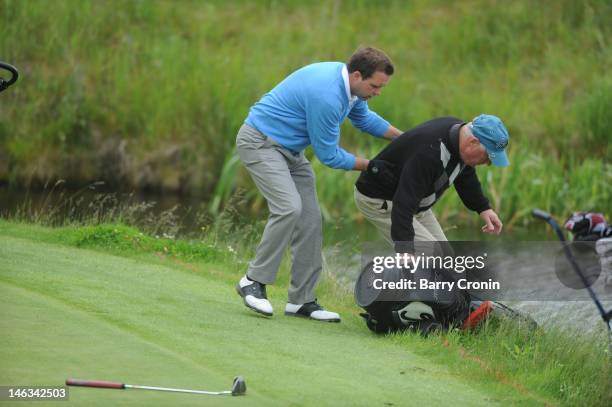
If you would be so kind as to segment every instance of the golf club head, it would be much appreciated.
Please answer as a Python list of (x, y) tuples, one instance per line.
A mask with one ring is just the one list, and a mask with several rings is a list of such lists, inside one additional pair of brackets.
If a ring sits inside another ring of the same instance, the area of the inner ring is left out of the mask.
[(244, 378), (241, 376), (236, 376), (233, 380), (233, 384), (231, 392), (232, 396), (237, 396), (244, 395), (246, 392), (246, 384)]
[(552, 226), (560, 241), (565, 242), (566, 240), (565, 236), (564, 236), (563, 232), (554, 218), (551, 214), (543, 210), (537, 208), (532, 210), (532, 215), (537, 218), (543, 220)]

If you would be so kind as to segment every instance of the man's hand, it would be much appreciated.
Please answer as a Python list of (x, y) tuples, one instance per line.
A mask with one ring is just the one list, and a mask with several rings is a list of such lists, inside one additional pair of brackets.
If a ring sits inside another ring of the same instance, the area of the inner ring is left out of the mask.
[(497, 214), (491, 209), (489, 209), (480, 213), (480, 217), (485, 221), (485, 225), (480, 229), (484, 232), (498, 235), (501, 232), (503, 225)]
[(398, 137), (402, 134), (402, 131), (392, 126), (389, 126), (389, 127), (385, 133), (384, 133), (383, 137), (388, 140), (393, 140)]
[(366, 172), (371, 176), (372, 176), (384, 185), (390, 187), (394, 187), (397, 183), (397, 179), (393, 171), (396, 166), (389, 162), (382, 160), (370, 160)]

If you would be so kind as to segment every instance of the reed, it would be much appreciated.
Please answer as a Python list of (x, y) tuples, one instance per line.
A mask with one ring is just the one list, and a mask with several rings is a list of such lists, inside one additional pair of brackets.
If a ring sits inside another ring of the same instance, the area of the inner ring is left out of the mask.
[[(257, 211), (264, 207), (244, 171), (237, 171), (232, 156), (235, 136), (251, 105), (286, 75), (304, 64), (324, 60), (345, 60), (358, 45), (375, 45), (389, 52), (398, 71), (381, 97), (371, 101), (371, 107), (403, 130), (436, 116), (453, 115), (468, 119), (484, 111), (501, 116), (510, 128), (514, 169), (490, 175), (492, 182), (503, 176), (507, 188), (496, 190), (503, 215), (514, 223), (525, 223), (523, 212), (529, 203), (558, 213), (589, 206), (611, 213), (609, 156), (612, 69), (611, 26), (605, 17), (612, 14), (611, 2), (595, 0), (545, 2), (468, 0), (460, 2), (342, 1), (259, 1), (164, 2), (87, 1), (0, 0), (0, 47), (3, 59), (21, 68), (21, 80), (0, 98), (0, 180), (15, 185), (38, 186), (61, 179), (78, 186), (99, 179), (123, 189), (151, 189), (215, 194), (210, 211), (217, 213), (236, 186), (246, 186), (250, 207)], [(355, 174), (329, 170), (316, 164), (320, 198), (326, 217), (355, 217), (348, 195)], [(342, 146), (351, 151), (371, 156), (383, 146), (380, 142), (343, 125)], [(450, 198), (438, 207), (449, 216), (463, 212)]]

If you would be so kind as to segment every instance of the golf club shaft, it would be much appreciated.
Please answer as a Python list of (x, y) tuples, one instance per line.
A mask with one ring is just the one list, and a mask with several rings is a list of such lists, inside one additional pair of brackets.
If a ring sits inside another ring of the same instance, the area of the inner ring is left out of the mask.
[(133, 385), (125, 384), (125, 389), (134, 389), (149, 390), (170, 392), (189, 393), (195, 394), (218, 395), (230, 395), (233, 393), (230, 391), (223, 391), (215, 392), (211, 391), (195, 390), (183, 389), (169, 388), (149, 386)]
[(115, 382), (92, 380), (67, 379), (66, 384), (70, 386), (91, 387), (97, 388), (118, 389), (135, 389), (148, 390), (172, 392), (176, 392), (197, 394), (218, 395), (231, 395), (233, 391), (223, 391), (217, 392), (198, 390), (180, 389), (137, 385), (133, 385)]
[(556, 221), (551, 217), (548, 222), (553, 227), (555, 231), (562, 241), (563, 248), (567, 258), (575, 271), (579, 276), (582, 282), (605, 322), (608, 324), (608, 328), (610, 329), (609, 322), (606, 312), (599, 300), (597, 296), (591, 287), (588, 281), (582, 272), (569, 246), (566, 241), (562, 232), (559, 226)]

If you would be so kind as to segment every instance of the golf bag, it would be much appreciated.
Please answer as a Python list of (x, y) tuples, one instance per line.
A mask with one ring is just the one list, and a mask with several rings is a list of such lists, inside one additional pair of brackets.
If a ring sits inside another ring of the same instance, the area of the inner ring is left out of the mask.
[(586, 212), (574, 212), (565, 223), (565, 228), (572, 233), (575, 241), (586, 241), (595, 242), (595, 250), (599, 258), (602, 273), (604, 278), (606, 289), (612, 288), (612, 226), (607, 223), (602, 213)]
[(423, 277), (423, 273), (428, 273), (427, 278), (431, 281), (449, 281), (452, 277), (442, 270), (437, 270), (425, 272), (421, 270), (413, 274), (400, 269), (387, 269), (381, 274), (372, 273), (372, 263), (368, 263), (360, 275), (355, 286), (355, 298), (358, 305), (367, 312), (361, 314), (370, 330), (376, 333), (384, 333), (408, 330), (418, 332), (424, 335), (436, 330), (446, 330), (452, 327), (462, 326), (464, 321), (470, 314), (475, 304), (471, 304), (471, 298), (467, 292), (456, 288), (452, 290), (430, 290), (426, 291), (412, 290), (403, 290), (383, 291), (374, 289), (373, 280), (378, 278), (382, 281), (398, 281), (410, 279), (416, 280)]
[(531, 330), (536, 329), (538, 325), (532, 318), (498, 302), (482, 300), (459, 288), (455, 284), (453, 290), (396, 290), (388, 291), (375, 289), (374, 279), (397, 282), (406, 279), (417, 280), (424, 277), (431, 281), (443, 282), (453, 280), (452, 274), (441, 270), (427, 271), (419, 270), (413, 274), (397, 268), (386, 269), (381, 273), (374, 273), (371, 262), (365, 266), (357, 280), (354, 292), (356, 303), (366, 311), (360, 314), (364, 319), (368, 328), (378, 334), (403, 331), (413, 331), (425, 336), (435, 331), (445, 331), (452, 328), (468, 330), (476, 328), (482, 322), (491, 316), (515, 320), (519, 326)]
[(604, 217), (601, 213), (589, 212), (574, 212), (567, 220), (564, 226), (574, 236), (574, 240), (581, 241), (596, 241), (600, 239), (612, 237), (612, 225), (608, 225)]
[(471, 304), (462, 301), (452, 305), (446, 304), (442, 305), (434, 302), (422, 302), (418, 301), (408, 302), (395, 302), (379, 301), (364, 307), (366, 312), (360, 314), (364, 319), (368, 328), (375, 333), (385, 333), (403, 331), (410, 331), (417, 332), (425, 336), (435, 331), (445, 331), (452, 327), (462, 327), (465, 320), (472, 310), (478, 309), (479, 307), (474, 308)]

